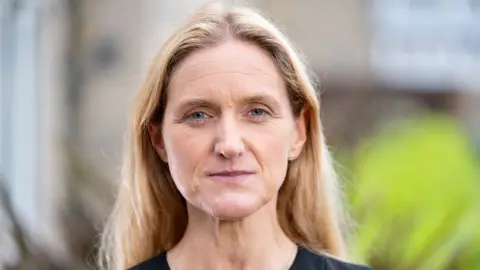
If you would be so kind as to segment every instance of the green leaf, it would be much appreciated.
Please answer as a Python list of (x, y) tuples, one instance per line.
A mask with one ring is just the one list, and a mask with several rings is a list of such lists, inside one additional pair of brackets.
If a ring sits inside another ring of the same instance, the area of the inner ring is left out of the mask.
[(474, 231), (480, 231), (480, 217), (477, 210), (480, 203), (480, 188), (479, 165), (468, 137), (454, 119), (443, 115), (428, 115), (400, 122), (392, 123), (384, 127), (377, 137), (365, 142), (355, 151), (352, 161), (352, 186), (347, 189), (353, 216), (361, 224), (352, 240), (350, 247), (356, 260), (368, 260), (374, 265), (389, 265), (393, 269), (449, 269), (455, 263), (465, 269), (470, 269), (457, 261), (458, 256), (477, 263), (472, 257), (472, 247), (480, 245), (480, 237)]

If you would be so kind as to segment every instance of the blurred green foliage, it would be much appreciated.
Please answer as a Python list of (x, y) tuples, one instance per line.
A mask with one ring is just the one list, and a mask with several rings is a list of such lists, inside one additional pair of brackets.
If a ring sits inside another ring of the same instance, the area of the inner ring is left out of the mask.
[(480, 269), (480, 190), (479, 163), (470, 140), (453, 118), (442, 115), (427, 115), (399, 122), (393, 122), (382, 128), (378, 135), (360, 145), (353, 155), (345, 156), (352, 178), (346, 191), (350, 204), (352, 217), (358, 222), (349, 244), (352, 260), (367, 263), (375, 269), (419, 269), (423, 270), (452, 269)]

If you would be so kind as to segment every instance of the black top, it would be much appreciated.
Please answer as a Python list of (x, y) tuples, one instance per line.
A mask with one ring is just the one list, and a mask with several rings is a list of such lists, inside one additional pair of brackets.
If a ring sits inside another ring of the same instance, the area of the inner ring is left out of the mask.
[[(293, 263), (290, 270), (370, 270), (371, 268), (364, 266), (357, 265), (344, 262), (334, 258), (324, 255), (314, 253), (304, 248), (299, 248), (297, 254)], [(155, 257), (139, 264), (129, 270), (170, 270), (166, 257), (166, 253), (163, 253)]]

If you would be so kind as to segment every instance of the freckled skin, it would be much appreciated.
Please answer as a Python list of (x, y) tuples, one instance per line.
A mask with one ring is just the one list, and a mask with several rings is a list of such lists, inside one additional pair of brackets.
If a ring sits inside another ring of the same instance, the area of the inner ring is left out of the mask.
[[(236, 41), (230, 41), (218, 46), (195, 52), (183, 61), (173, 74), (168, 91), (168, 97), (163, 126), (161, 131), (163, 142), (154, 144), (157, 150), (166, 154), (173, 179), (177, 187), (186, 200), (190, 211), (199, 211), (223, 220), (234, 220), (247, 217), (267, 204), (276, 204), (277, 193), (285, 178), (289, 155), (299, 153), (302, 142), (298, 131), (299, 121), (292, 114), (285, 85), (272, 59), (265, 52), (253, 45)], [(241, 170), (253, 172), (245, 180), (233, 183), (213, 181), (208, 172), (224, 170)], [(263, 99), (250, 99), (259, 96)]]

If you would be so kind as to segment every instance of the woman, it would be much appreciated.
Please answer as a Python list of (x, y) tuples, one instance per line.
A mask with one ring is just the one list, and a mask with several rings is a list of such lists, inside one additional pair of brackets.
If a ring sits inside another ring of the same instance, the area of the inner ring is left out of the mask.
[(102, 261), (110, 269), (303, 269), (368, 269), (340, 261), (344, 251), (339, 222), (337, 195), (335, 177), (321, 130), (318, 95), (303, 65), (287, 40), (274, 26), (258, 13), (246, 8), (225, 8), (220, 5), (208, 5), (203, 7), (177, 32), (169, 39), (156, 57), (141, 90), (133, 115), (128, 153), (124, 164), (123, 179), (115, 206), (104, 235), (102, 246)]

